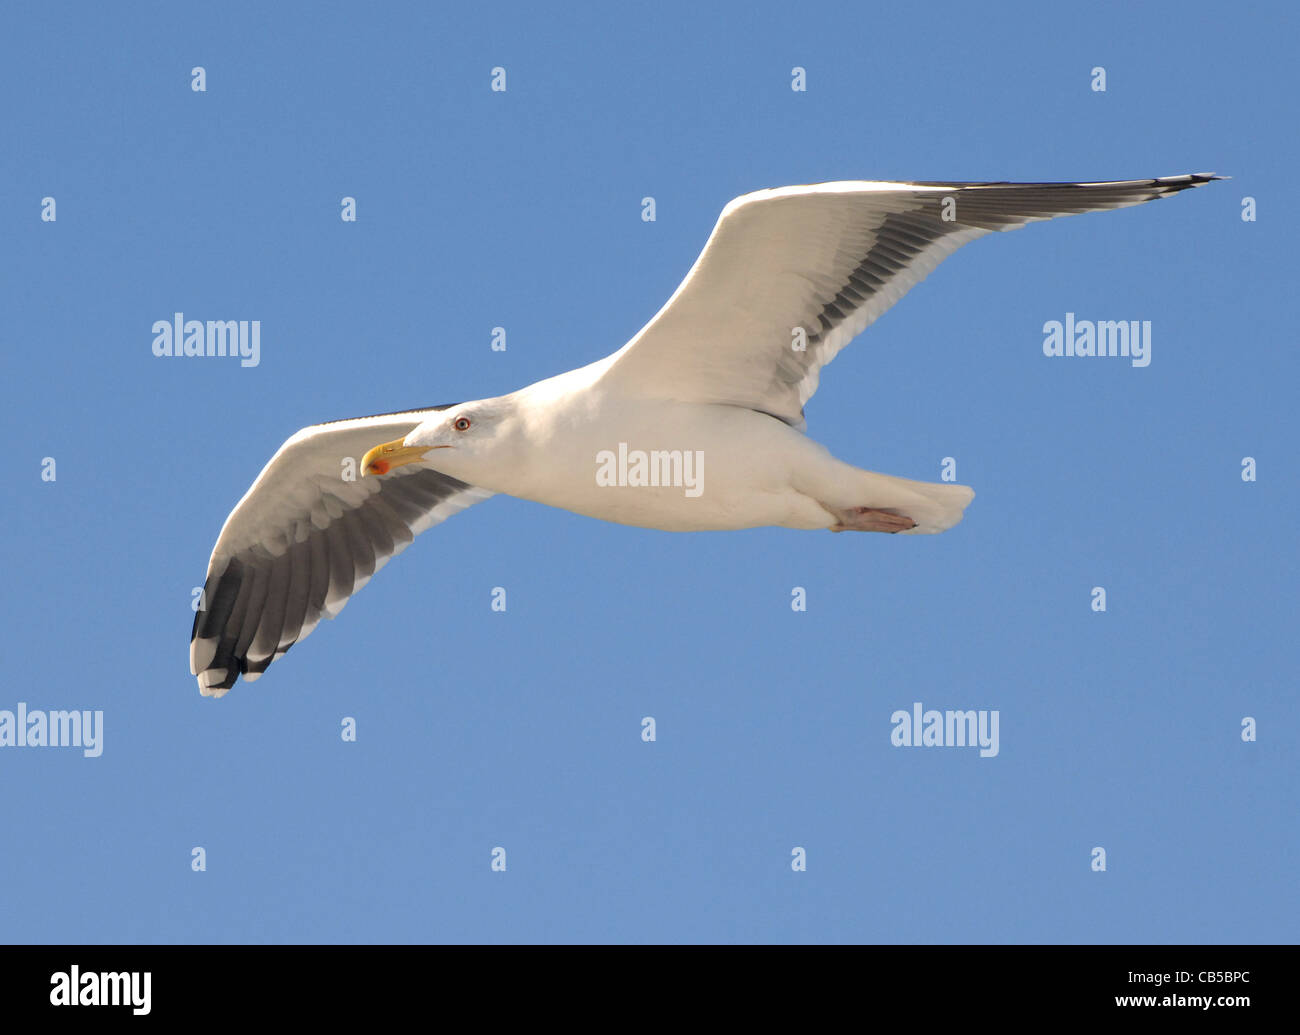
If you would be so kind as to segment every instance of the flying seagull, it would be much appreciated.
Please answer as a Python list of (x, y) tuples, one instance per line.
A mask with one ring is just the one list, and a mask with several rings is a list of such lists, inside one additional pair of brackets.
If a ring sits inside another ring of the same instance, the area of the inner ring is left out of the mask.
[(204, 696), (225, 695), (242, 673), (250, 682), (326, 617), (333, 618), (372, 575), (423, 531), (499, 492), (617, 523), (667, 530), (728, 530), (760, 526), (921, 534), (941, 533), (959, 522), (974, 493), (966, 486), (917, 482), (854, 468), (805, 435), (804, 406), (816, 390), (822, 366), (961, 245), (989, 233), (1059, 216), (1134, 205), (1219, 179), (1210, 173), (1152, 179), (1087, 183), (954, 183), (846, 181), (757, 191), (730, 201), (687, 277), (653, 319), (622, 348), (602, 360), (495, 398), (318, 424), (302, 429), (282, 445), (225, 521), (210, 560), (191, 640), (191, 669)]

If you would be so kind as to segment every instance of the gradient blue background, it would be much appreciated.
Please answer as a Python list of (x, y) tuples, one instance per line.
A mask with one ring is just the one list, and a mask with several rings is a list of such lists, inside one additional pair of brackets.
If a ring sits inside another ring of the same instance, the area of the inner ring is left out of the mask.
[[(524, 4), (448, 11), (428, 5), (9, 5), (0, 44), (0, 208), (5, 466), (2, 707), (104, 709), (105, 752), (93, 761), (75, 750), (0, 750), (0, 939), (7, 941), (1066, 941), (1294, 941), (1297, 936), (1296, 586), (1295, 13), (1291, 7), (1199, 3), (1062, 5), (683, 4), (559, 13)], [(192, 597), (223, 519), (284, 437), (321, 420), (499, 394), (612, 352), (653, 315), (691, 265), (725, 202), (751, 189), (832, 179), (1109, 179), (1207, 170), (1234, 178), (1154, 205), (1035, 226), (966, 247), (836, 359), (808, 410), (810, 433), (850, 463), (931, 481), (948, 455), (978, 494), (962, 525), (941, 537), (912, 538), (773, 530), (687, 535), (623, 528), (500, 496), (430, 532), (261, 680), (203, 700), (186, 668)], [(1041, 326), (1065, 315), (1153, 321), (1153, 364), (1043, 358)], [(1001, 755), (891, 747), (891, 712), (924, 705), (1001, 711)], [(262, 363), (153, 357), (151, 324), (179, 310), (196, 319), (260, 319)], [(1092, 586), (1107, 587), (1109, 612), (1090, 611)], [(339, 220), (342, 196), (357, 198), (359, 222)], [(1259, 743), (1240, 742), (1245, 715), (1259, 720)], [(1241, 481), (1241, 457), (1258, 458), (1259, 482)], [(791, 612), (791, 587), (807, 588), (808, 613)], [(506, 94), (488, 90), (494, 65), (508, 70)], [(807, 93), (789, 89), (792, 66), (807, 67)], [(1108, 850), (1108, 873), (1089, 870), (1093, 846)], [(1240, 220), (1242, 197), (1258, 198), (1258, 222)], [(342, 717), (357, 718), (359, 741), (340, 741)], [(193, 65), (207, 68), (207, 93), (190, 91)], [(43, 196), (57, 198), (57, 223), (40, 222)], [(658, 719), (658, 742), (640, 741), (644, 715)], [(1108, 91), (1090, 90), (1092, 66), (1107, 67)], [(791, 872), (791, 847), (807, 849), (808, 872)], [(488, 608), (496, 585), (509, 590), (506, 614)], [(43, 456), (57, 458), (58, 481), (39, 480)], [(495, 325), (508, 329), (507, 352), (488, 348)], [(496, 845), (508, 849), (508, 872), (488, 868)], [(193, 846), (207, 849), (208, 872), (191, 872)]]

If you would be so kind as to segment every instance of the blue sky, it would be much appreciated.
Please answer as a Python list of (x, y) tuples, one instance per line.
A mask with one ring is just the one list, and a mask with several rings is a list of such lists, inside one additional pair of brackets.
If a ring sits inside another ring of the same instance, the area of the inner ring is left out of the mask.
[[(0, 281), (4, 286), (6, 677), (0, 708), (103, 710), (103, 755), (68, 749), (0, 748), (0, 939), (65, 942), (792, 941), (805, 942), (1271, 942), (1297, 939), (1296, 477), (1294, 272), (1295, 12), (1284, 5), (1217, 5), (679, 5), (556, 12), (529, 5), (181, 5), (12, 5), (0, 50)], [(285, 437), (317, 421), (500, 394), (614, 351), (654, 314), (686, 272), (727, 200), (758, 188), (836, 179), (1085, 180), (1193, 172), (1234, 177), (1159, 203), (996, 234), (960, 251), (838, 357), (808, 408), (809, 432), (846, 462), (929, 481), (947, 456), (978, 495), (958, 528), (933, 538), (764, 530), (688, 535), (624, 528), (500, 496), (430, 531), (260, 681), (202, 700), (186, 665), (192, 597), (223, 519)], [(174, 314), (261, 321), (261, 363), (153, 357), (150, 325)], [(1151, 320), (1153, 362), (1044, 358), (1043, 323), (1065, 317)], [(1001, 750), (892, 747), (892, 713), (924, 707), (998, 711)], [(357, 198), (357, 222), (340, 221), (342, 197)], [(792, 67), (807, 68), (807, 92), (790, 90)], [(1106, 587), (1107, 612), (1090, 609), (1092, 586)], [(494, 586), (507, 588), (508, 611), (489, 609)], [(493, 67), (506, 68), (507, 92), (489, 90)]]

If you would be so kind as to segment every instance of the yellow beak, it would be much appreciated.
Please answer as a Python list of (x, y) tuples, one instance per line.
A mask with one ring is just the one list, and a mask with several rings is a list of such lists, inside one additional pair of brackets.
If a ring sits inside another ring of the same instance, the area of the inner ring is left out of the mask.
[(394, 468), (422, 460), (424, 456), (432, 447), (407, 447), (403, 445), (404, 439), (399, 439), (370, 448), (361, 460), (361, 472), (363, 477), (369, 474), (380, 475), (386, 474)]

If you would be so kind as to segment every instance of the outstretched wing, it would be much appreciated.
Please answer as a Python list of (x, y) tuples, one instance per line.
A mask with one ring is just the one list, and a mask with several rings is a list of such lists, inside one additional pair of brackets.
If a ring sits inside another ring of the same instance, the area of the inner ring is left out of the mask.
[(371, 447), (406, 435), (438, 408), (332, 422), (302, 429), (282, 445), (226, 520), (209, 561), (200, 611), (195, 615), (190, 648), (191, 669), (204, 696), (223, 696), (243, 673), (250, 682), (315, 627), (322, 617), (333, 618), (380, 567), (410, 544), (416, 535), (493, 493), (416, 464), (400, 467), (384, 477), (361, 477), (360, 459)]
[(730, 201), (691, 271), (659, 313), (610, 360), (602, 381), (627, 394), (743, 406), (767, 413), (803, 430), (803, 406), (816, 391), (820, 370), (849, 342), (960, 246), (993, 230), (1006, 230), (1057, 216), (1135, 205), (1219, 178), (1209, 173), (1155, 179), (1090, 183), (904, 183), (851, 181), (763, 190)]

